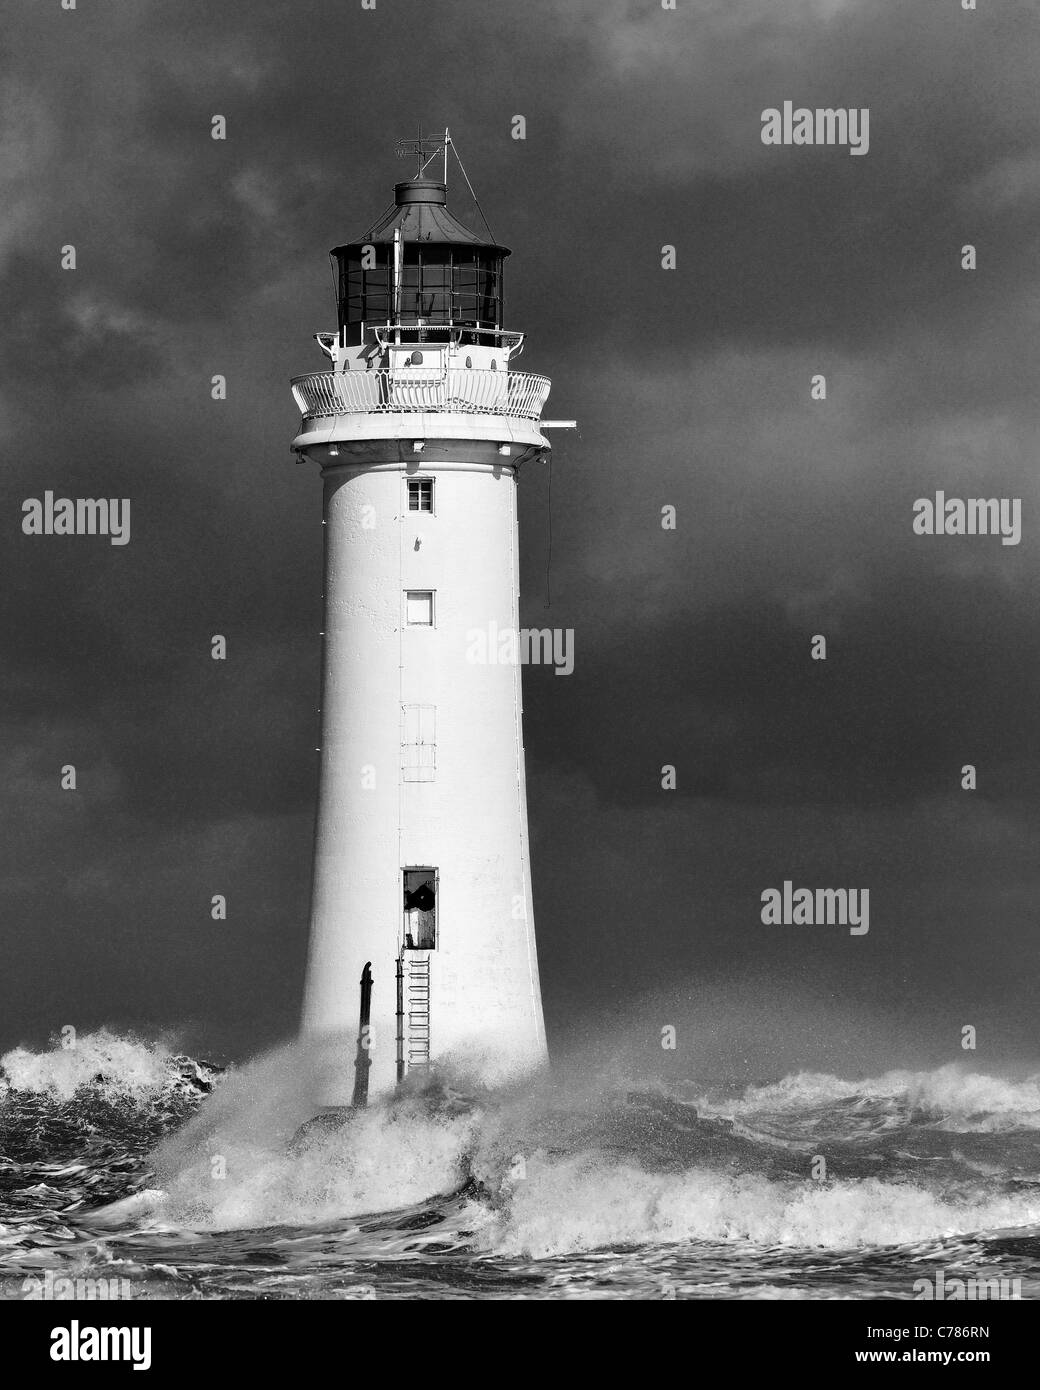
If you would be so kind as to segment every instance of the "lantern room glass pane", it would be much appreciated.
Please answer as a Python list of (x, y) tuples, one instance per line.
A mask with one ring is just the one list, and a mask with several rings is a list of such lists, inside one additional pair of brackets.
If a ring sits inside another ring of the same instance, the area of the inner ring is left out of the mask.
[(498, 326), (501, 322), (500, 267), (502, 258), (478, 251), (458, 255), (454, 266), (453, 281), (454, 320), (463, 324)]
[[(400, 301), (400, 322), (455, 323), (465, 326), (500, 327), (502, 322), (502, 258), (490, 252), (451, 244), (406, 243), (402, 249), (403, 262)], [(377, 266), (363, 269), (359, 247), (339, 258), (339, 291), (341, 318), (344, 323), (386, 323), (394, 318), (392, 259), (393, 245), (379, 243), (375, 248)]]

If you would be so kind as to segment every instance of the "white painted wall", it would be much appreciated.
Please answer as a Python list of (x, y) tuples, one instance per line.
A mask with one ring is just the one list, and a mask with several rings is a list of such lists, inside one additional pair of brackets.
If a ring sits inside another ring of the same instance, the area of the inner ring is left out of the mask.
[[(303, 1019), (304, 1034), (328, 1042), (321, 1101), (329, 1105), (351, 1099), (361, 968), (373, 962), (371, 1093), (393, 1087), (396, 1073), (396, 963), (402, 926), (402, 866), (435, 866), (439, 869), (438, 949), (430, 954), (432, 1058), (469, 1057), (483, 1079), (493, 1081), (540, 1064), (546, 1056), (535, 947), (527, 826), (519, 666), (469, 664), (466, 656), (470, 629), (518, 627), (517, 481), (510, 461), (427, 464), (420, 454), (414, 462), (369, 464), (324, 459), (326, 574), (320, 789), (309, 960)], [(436, 778), (430, 782), (401, 781), (401, 703), (436, 705)], [(406, 589), (435, 590), (435, 628), (405, 626), (403, 596)], [(435, 515), (407, 510), (406, 476), (433, 477)], [(375, 789), (364, 787), (366, 767), (374, 770)]]

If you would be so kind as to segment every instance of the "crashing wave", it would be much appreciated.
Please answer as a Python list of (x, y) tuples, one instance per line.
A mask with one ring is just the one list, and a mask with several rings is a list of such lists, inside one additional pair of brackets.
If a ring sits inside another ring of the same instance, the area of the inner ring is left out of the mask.
[(697, 1106), (702, 1112), (733, 1119), (756, 1115), (807, 1112), (842, 1102), (866, 1105), (872, 1102), (890, 1102), (894, 1112), (953, 1131), (989, 1133), (1015, 1129), (1040, 1130), (1040, 1076), (1015, 1082), (965, 1070), (954, 1063), (929, 1071), (894, 1070), (874, 1079), (850, 1081), (826, 1074), (801, 1072), (774, 1083), (749, 1086), (740, 1096), (728, 1098), (702, 1097)]
[(135, 1100), (146, 1104), (161, 1095), (209, 1093), (223, 1069), (212, 1063), (173, 1053), (165, 1044), (119, 1035), (104, 1028), (76, 1037), (71, 1047), (57, 1043), (49, 1051), (37, 1052), (18, 1047), (0, 1057), (0, 1096), (11, 1091), (37, 1094), (53, 1100), (70, 1100), (84, 1087), (109, 1100)]
[[(807, 1072), (724, 1096), (712, 1088), (688, 1088), (686, 1100), (665, 1091), (562, 1076), (495, 1091), (470, 1085), (464, 1075), (437, 1071), (333, 1127), (301, 1127), (312, 1115), (308, 1050), (296, 1043), (225, 1074), (165, 1047), (101, 1030), (80, 1039), (76, 1049), (9, 1053), (0, 1061), (6, 1092), (0, 1095), (0, 1142), (11, 1168), (7, 1209), (16, 1223), (33, 1212), (33, 1240), (51, 1219), (51, 1236), (70, 1228), (114, 1240), (136, 1231), (222, 1233), (279, 1229), (293, 1245), (330, 1231), (353, 1258), (392, 1259), (414, 1252), (467, 1251), (478, 1257), (541, 1259), (632, 1247), (661, 1249), (690, 1242), (769, 1249), (842, 1251), (943, 1241), (996, 1231), (1032, 1232), (1040, 1227), (1040, 1098), (1035, 1080), (1011, 1081), (946, 1067), (930, 1072), (901, 1071), (858, 1082)], [(808, 1160), (825, 1153), (832, 1174), (814, 1182)]]

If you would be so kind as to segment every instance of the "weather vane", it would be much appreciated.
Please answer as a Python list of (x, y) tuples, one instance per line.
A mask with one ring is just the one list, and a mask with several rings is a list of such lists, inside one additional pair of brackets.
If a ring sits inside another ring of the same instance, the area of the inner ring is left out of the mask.
[(443, 151), (444, 155), (444, 181), (447, 182), (447, 151), (452, 139), (446, 126), (443, 135), (423, 138), (419, 122), (417, 137), (412, 139), (401, 139), (396, 141), (394, 146), (397, 157), (404, 158), (414, 155), (417, 161), (417, 168), (414, 177), (420, 179), (426, 166), (435, 156)]

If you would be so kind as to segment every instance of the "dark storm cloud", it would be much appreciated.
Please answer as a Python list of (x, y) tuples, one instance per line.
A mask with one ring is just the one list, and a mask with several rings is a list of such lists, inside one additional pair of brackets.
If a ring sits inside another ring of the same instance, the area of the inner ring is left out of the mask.
[[(410, 169), (390, 157), (393, 138), (448, 122), (497, 236), (508, 245), (507, 317), (531, 335), (522, 366), (554, 377), (550, 416), (578, 416), (580, 436), (555, 438), (551, 610), (544, 606), (546, 476), (529, 469), (521, 487), (523, 622), (575, 627), (575, 676), (525, 675), (539, 941), (549, 1013), (558, 1034), (631, 992), (702, 977), (727, 990), (774, 973), (856, 1004), (917, 990), (948, 1014), (984, 992), (1007, 1055), (1024, 1048), (1022, 963), (1035, 963), (1036, 603), (1035, 219), (1040, 202), (1036, 18), (1030, 7), (822, 0), (648, 3), (398, 3), (83, 4), (77, 12), (23, 3), (8, 30), (0, 151), (5, 475), (5, 809), (17, 829), (2, 884), (8, 928), (4, 1040), (43, 1035), (69, 1018), (179, 1024), (243, 1049), (291, 1026), (303, 953), (314, 785), (321, 584), (319, 483), (287, 454), (295, 422), (287, 378), (323, 365), (308, 335), (334, 321), (326, 249), (366, 228)], [(810, 949), (758, 923), (759, 889), (803, 871), (815, 882), (873, 885), (880, 919), (868, 938)], [(1023, 545), (914, 538), (911, 504), (934, 491), (1023, 497)], [(22, 537), (20, 502), (45, 490), (133, 499), (132, 544)], [(785, 101), (871, 108), (871, 153), (763, 147), (760, 112)], [(220, 936), (204, 936), (209, 896), (231, 881), (236, 908)], [(84, 770), (78, 802), (54, 790), (65, 761)], [(936, 1042), (909, 1012), (906, 1042), (931, 1056)], [(827, 666), (808, 662), (808, 637), (820, 630), (831, 640)], [(975, 799), (956, 791), (961, 764), (983, 768)], [(808, 401), (812, 373), (828, 374), (828, 402)], [(978, 244), (979, 271), (960, 271), (960, 245)], [(229, 637), (226, 666), (207, 656), (214, 632)], [(680, 769), (676, 794), (658, 790), (662, 764)], [(456, 177), (452, 208), (479, 225)], [(660, 530), (662, 505), (678, 506), (678, 532)], [(63, 244), (77, 245), (77, 271), (58, 269)], [(214, 113), (228, 117), (227, 142), (209, 139)], [(513, 114), (527, 116), (527, 141), (508, 138)], [(210, 399), (213, 374), (228, 377), (228, 401)], [(678, 269), (660, 270), (662, 245), (676, 245)], [(978, 933), (1000, 921), (980, 966)]]

